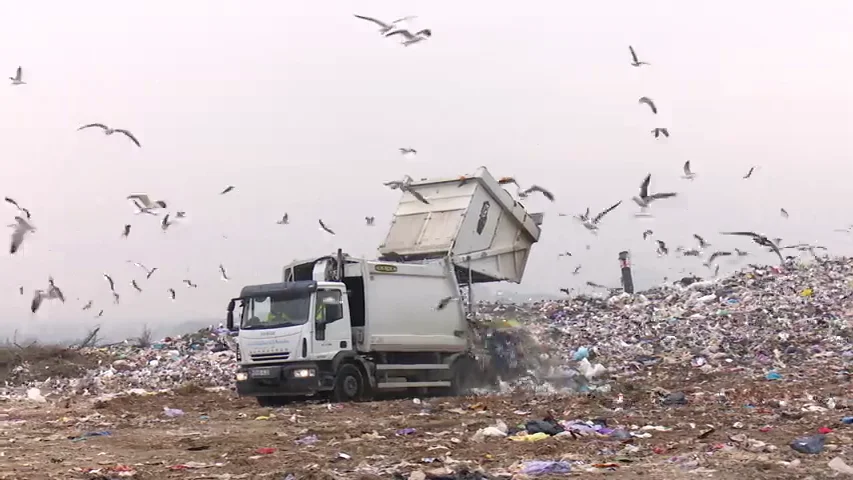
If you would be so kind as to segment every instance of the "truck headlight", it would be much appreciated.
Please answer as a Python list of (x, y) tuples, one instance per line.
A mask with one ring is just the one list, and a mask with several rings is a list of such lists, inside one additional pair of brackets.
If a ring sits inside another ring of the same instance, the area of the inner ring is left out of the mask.
[(236, 375), (236, 380), (239, 381), (246, 381), (248, 378), (248, 374), (245, 372), (238, 372)]
[(293, 372), (293, 378), (306, 378), (315, 377), (316, 373), (316, 369), (294, 369)]

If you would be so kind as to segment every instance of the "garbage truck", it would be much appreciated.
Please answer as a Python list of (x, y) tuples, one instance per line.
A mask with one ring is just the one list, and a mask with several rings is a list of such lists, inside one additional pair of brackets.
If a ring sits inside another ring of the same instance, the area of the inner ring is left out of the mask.
[(473, 284), (503, 281), (520, 283), (532, 245), (539, 240), (542, 214), (530, 214), (483, 167), (465, 177), (415, 180), (405, 187), (377, 259), (354, 258), (341, 251), (285, 265), (281, 282), (246, 286), (227, 305), (227, 327), (234, 332), (238, 366), (236, 385), (238, 395), (256, 397), (261, 405), (273, 406), (295, 398), (325, 396), (339, 402), (366, 399), (384, 392), (413, 390), (420, 394), (460, 394), (484, 379), (472, 346), (471, 312)]

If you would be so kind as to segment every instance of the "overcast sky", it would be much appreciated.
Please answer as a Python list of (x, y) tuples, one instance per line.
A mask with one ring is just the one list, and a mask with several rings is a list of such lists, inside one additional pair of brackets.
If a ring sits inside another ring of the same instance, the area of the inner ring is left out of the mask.
[[(291, 259), (326, 254), (339, 245), (351, 254), (374, 256), (400, 195), (380, 183), (400, 176), (459, 175), (485, 164), (495, 176), (515, 175), (522, 184), (539, 183), (555, 192), (554, 205), (537, 196), (527, 201), (529, 210), (546, 212), (541, 242), (534, 247), (522, 290), (549, 291), (590, 281), (617, 284), (617, 251), (628, 248), (645, 271), (702, 270), (698, 260), (659, 259), (640, 233), (649, 227), (672, 248), (692, 245), (691, 233), (703, 234), (717, 248), (748, 247), (755, 261), (774, 261), (746, 240), (718, 237), (719, 230), (753, 229), (791, 241), (819, 241), (841, 253), (853, 252), (853, 238), (831, 231), (853, 222), (849, 206), (853, 168), (853, 3), (848, 1), (578, 2), (321, 1), (315, 2), (182, 0), (133, 2), (21, 2), (0, 19), (0, 66), (11, 75), (22, 64), (27, 85), (0, 88), (5, 166), (2, 191), (30, 209), (37, 232), (27, 238), (19, 253), (0, 262), (1, 330), (35, 333), (96, 323), (93, 317), (102, 307), (104, 328), (223, 316), (226, 303), (244, 284), (276, 281)], [(411, 29), (431, 28), (431, 40), (405, 48), (353, 13), (388, 19), (417, 14)], [(158, 217), (134, 216), (129, 193), (146, 193), (188, 213), (187, 221), (161, 233)], [(654, 206), (655, 219), (634, 219), (637, 208), (629, 199), (650, 171), (653, 191), (677, 191), (680, 196)], [(620, 199), (627, 201), (603, 221), (597, 239), (564, 213), (600, 210)], [(29, 313), (30, 294), (53, 274), (68, 302), (47, 302), (35, 316)], [(132, 130), (144, 146), (140, 150), (122, 136), (75, 128), (92, 121)], [(123, 302), (114, 306), (103, 271), (112, 274)], [(338, 233), (333, 244), (317, 231), (318, 216)], [(692, 182), (680, 179), (682, 163), (689, 158), (698, 177)], [(397, 147), (412, 146), (420, 152), (416, 163), (400, 158)], [(160, 268), (149, 281), (128, 259)], [(629, 44), (652, 67), (630, 67)], [(655, 99), (658, 116), (636, 102), (643, 95)], [(654, 140), (650, 128), (669, 127), (672, 138)], [(218, 263), (227, 267), (232, 282), (219, 280)], [(134, 225), (129, 239), (119, 238), (124, 223)], [(284, 212), (290, 213), (291, 226), (275, 224)], [(364, 227), (363, 216), (376, 216), (376, 228)], [(135, 277), (145, 291), (139, 295), (128, 284)], [(200, 285), (191, 291), (180, 282), (186, 277)], [(740, 179), (753, 164), (758, 167), (751, 180)], [(89, 313), (79, 310), (90, 298), (96, 304)], [(237, 188), (228, 195), (217, 195), (228, 184)], [(177, 302), (168, 299), (169, 287), (177, 289)], [(583, 276), (569, 273), (579, 261)], [(555, 260), (566, 249), (575, 257)], [(9, 223), (17, 212), (6, 206)]]

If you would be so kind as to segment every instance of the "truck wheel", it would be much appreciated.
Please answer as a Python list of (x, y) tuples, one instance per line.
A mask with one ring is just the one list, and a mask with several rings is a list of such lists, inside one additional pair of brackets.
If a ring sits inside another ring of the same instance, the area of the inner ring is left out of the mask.
[(358, 368), (350, 364), (346, 364), (341, 367), (336, 377), (334, 390), (332, 397), (337, 402), (357, 401), (361, 398), (364, 390), (363, 383), (363, 377)]
[(470, 389), (476, 386), (476, 378), (477, 372), (476, 363), (469, 358), (465, 357), (461, 357), (454, 362), (451, 367), (451, 382), (450, 395), (455, 396), (466, 395)]

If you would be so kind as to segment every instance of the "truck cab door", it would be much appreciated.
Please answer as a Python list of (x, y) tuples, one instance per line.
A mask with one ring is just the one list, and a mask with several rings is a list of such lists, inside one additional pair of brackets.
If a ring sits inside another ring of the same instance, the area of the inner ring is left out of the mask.
[(330, 359), (342, 350), (348, 350), (352, 348), (351, 324), (346, 303), (340, 290), (326, 289), (320, 289), (315, 296), (313, 332), (313, 356), (317, 359)]

